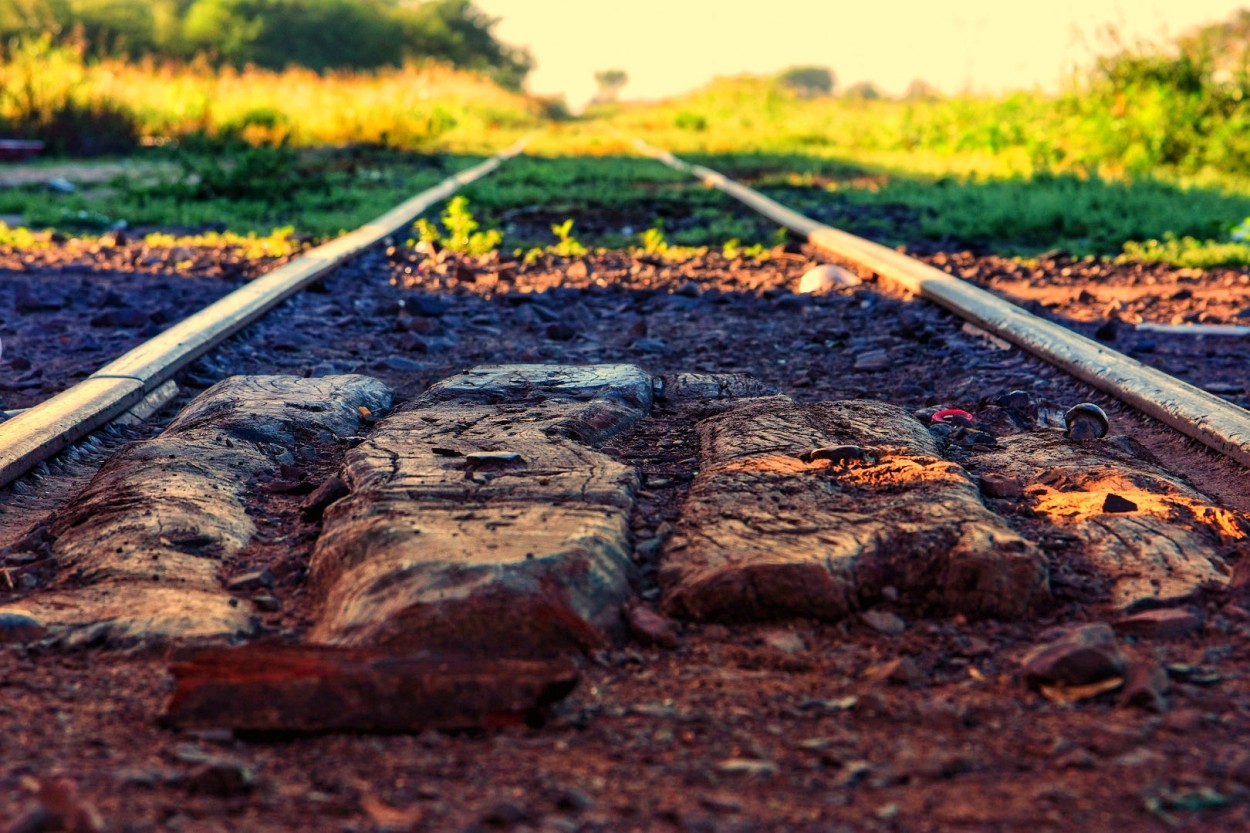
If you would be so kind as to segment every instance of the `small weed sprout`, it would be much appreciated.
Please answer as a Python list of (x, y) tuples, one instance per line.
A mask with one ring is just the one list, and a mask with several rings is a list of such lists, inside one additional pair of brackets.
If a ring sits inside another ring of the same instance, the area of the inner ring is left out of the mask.
[[(502, 240), (502, 232), (498, 230), (479, 231), (480, 225), (469, 210), (467, 197), (455, 196), (440, 218), (446, 234), (441, 234), (434, 224), (423, 218), (418, 219), (413, 225), (420, 241), (429, 244), (436, 244), (454, 253), (473, 256), (483, 256), (497, 250)], [(415, 245), (416, 240), (409, 240), (409, 245)]]
[(761, 243), (755, 243), (749, 246), (743, 246), (738, 238), (732, 238), (725, 243), (722, 248), (722, 257), (730, 260), (741, 258), (760, 260), (768, 255), (767, 249)]
[(662, 229), (658, 227), (653, 227), (642, 232), (640, 236), (642, 244), (642, 252), (649, 255), (662, 256), (669, 251), (669, 245), (665, 238)]
[(586, 255), (588, 250), (581, 243), (571, 236), (571, 231), (574, 221), (570, 218), (560, 224), (550, 226), (558, 241), (554, 246), (549, 247), (550, 253), (564, 257), (578, 257)]

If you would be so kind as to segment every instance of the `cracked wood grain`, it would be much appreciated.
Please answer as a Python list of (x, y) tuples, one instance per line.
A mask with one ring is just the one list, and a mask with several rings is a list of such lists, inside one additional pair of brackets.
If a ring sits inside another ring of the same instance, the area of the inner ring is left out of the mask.
[[(1222, 554), (1247, 537), (1250, 525), (1242, 514), (1216, 505), (1215, 501), (1141, 452), (1135, 444), (1116, 437), (1085, 443), (1072, 442), (1056, 430), (1001, 438), (997, 447), (977, 455), (981, 469), (1021, 480), (1037, 521), (1079, 541), (1079, 558), (1106, 584), (1109, 602), (1116, 608), (1129, 609), (1189, 598), (1204, 584), (1227, 584), (1230, 570)], [(1108, 512), (1103, 507), (1110, 493), (1130, 501), (1137, 508), (1123, 512)]]
[(51, 529), (56, 576), (52, 586), (23, 599), (23, 605), (49, 624), (49, 632), (66, 640), (125, 645), (222, 640), (249, 634), (254, 628), (251, 606), (231, 597), (218, 579), (222, 561), (247, 546), (255, 530), (245, 506), (245, 494), (255, 476), (278, 467), (278, 457), (311, 436), (329, 443), (355, 433), (360, 427), (359, 406), (381, 411), (389, 407), (390, 391), (379, 381), (364, 376), (338, 376), (312, 379), (278, 376), (239, 377), (216, 384), (188, 405), (158, 437), (130, 445), (109, 460), (70, 508), (60, 515)]
[[(871, 401), (831, 402), (802, 407), (783, 395), (741, 400), (728, 411), (700, 422), (701, 466), (676, 531), (664, 550), (660, 577), (665, 606), (671, 613), (695, 619), (754, 619), (793, 616), (838, 619), (879, 597), (884, 587), (894, 587), (913, 606), (984, 615), (1023, 616), (1049, 599), (1047, 571), (1042, 554), (983, 505), (972, 477), (959, 466), (942, 458), (926, 428), (898, 407)], [(855, 444), (875, 453), (878, 462), (843, 470), (800, 462), (797, 455), (815, 447)]]
[(637, 473), (591, 447), (629, 428), (651, 408), (652, 378), (628, 364), (585, 367), (515, 365), (480, 367), (440, 383), (378, 425), (367, 441), (348, 453), (344, 471), (353, 493), (330, 509), (312, 559), (312, 578), (324, 602), (310, 638), (317, 643), (396, 650), (452, 649), (514, 656), (556, 654), (598, 646), (618, 632), (620, 606), (629, 597), (634, 576), (627, 525), (637, 483)]

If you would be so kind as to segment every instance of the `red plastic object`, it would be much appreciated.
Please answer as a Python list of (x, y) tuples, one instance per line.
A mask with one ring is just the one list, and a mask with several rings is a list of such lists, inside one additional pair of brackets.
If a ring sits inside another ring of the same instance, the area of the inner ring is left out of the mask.
[(933, 423), (971, 424), (974, 419), (973, 414), (964, 410), (952, 408), (938, 411), (930, 418)]

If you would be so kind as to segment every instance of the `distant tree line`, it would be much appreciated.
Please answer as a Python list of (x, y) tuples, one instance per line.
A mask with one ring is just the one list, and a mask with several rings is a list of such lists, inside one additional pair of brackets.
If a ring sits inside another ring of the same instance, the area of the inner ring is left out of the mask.
[(6, 43), (16, 37), (50, 33), (57, 41), (80, 41), (91, 55), (186, 60), (202, 58), (215, 64), (241, 67), (249, 64), (278, 70), (294, 64), (318, 71), (338, 69), (369, 69), (398, 65), (409, 59), (431, 58), (489, 74), (505, 86), (518, 90), (534, 64), (529, 52), (503, 44), (491, 32), (496, 21), (465, 0), (0, 0), (0, 41)]

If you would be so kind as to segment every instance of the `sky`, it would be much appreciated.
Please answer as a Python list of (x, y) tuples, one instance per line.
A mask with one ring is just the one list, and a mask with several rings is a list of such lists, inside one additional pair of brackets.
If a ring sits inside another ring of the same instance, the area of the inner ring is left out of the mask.
[(901, 93), (914, 79), (922, 79), (946, 93), (1056, 88), (1066, 72), (1109, 50), (1106, 29), (1114, 26), (1124, 44), (1173, 37), (1199, 25), (1226, 19), (1250, 0), (1056, 0), (1014, 3), (1009, 0), (760, 0), (749, 2), (699, 0), (475, 0), (476, 7), (500, 20), (494, 31), (503, 42), (528, 47), (538, 62), (527, 86), (535, 94), (564, 96), (570, 106), (579, 107), (595, 92), (594, 72), (622, 68), (630, 78), (621, 95), (626, 98), (656, 99), (700, 87), (718, 75), (770, 74), (794, 65), (821, 65), (832, 69), (840, 87), (868, 80), (887, 93)]

